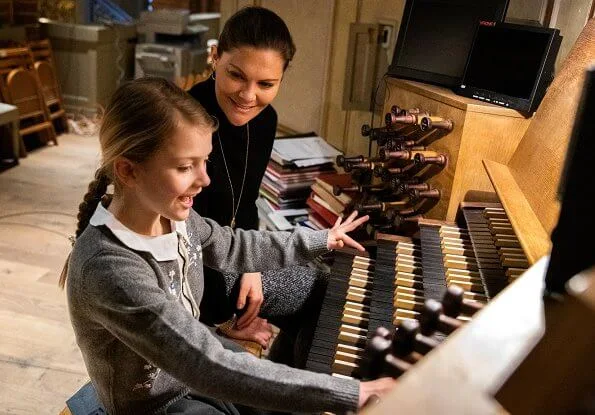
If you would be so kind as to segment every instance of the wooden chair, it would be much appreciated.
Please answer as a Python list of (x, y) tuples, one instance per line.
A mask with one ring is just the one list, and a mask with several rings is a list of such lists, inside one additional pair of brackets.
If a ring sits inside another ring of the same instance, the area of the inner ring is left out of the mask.
[(6, 91), (12, 105), (14, 105), (19, 109), (20, 119), (19, 133), (22, 137), (26, 135), (39, 132), (44, 142), (52, 141), (57, 145), (56, 133), (47, 112), (47, 108), (43, 99), (37, 80), (30, 70), (19, 68), (11, 71), (8, 75), (6, 83)]
[(52, 121), (57, 120), (60, 126), (62, 131), (66, 131), (68, 127), (66, 116), (61, 96), (60, 89), (55, 74), (54, 68), (49, 61), (39, 61), (34, 64), (40, 83), (42, 92), (49, 114), (49, 116)]
[(6, 89), (6, 78), (11, 71), (18, 68), (33, 69), (33, 64), (30, 53), (28, 48), (20, 47), (16, 47), (12, 48), (4, 48), (0, 49), (0, 97), (3, 102), (9, 103), (9, 98)]
[(66, 131), (68, 126), (61, 93), (51, 44), (47, 38), (42, 40), (32, 40), (28, 41), (28, 45), (31, 57), (38, 75), (44, 98), (48, 107), (48, 111), (51, 119), (54, 123), (54, 127), (62, 131)]
[(42, 40), (32, 40), (28, 41), (28, 46), (31, 52), (34, 62), (45, 61), (49, 61), (53, 66), (55, 63), (53, 53), (50, 42), (47, 38)]

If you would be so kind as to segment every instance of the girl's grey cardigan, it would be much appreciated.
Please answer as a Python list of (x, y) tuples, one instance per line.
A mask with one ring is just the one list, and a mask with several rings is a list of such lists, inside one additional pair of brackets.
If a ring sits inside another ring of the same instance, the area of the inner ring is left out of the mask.
[(248, 353), (239, 353), (226, 349), (198, 319), (198, 310), (189, 312), (182, 302), (183, 268), (191, 296), (187, 304), (199, 304), (203, 294), (203, 264), (222, 271), (240, 273), (285, 267), (298, 261), (306, 261), (326, 251), (327, 232), (298, 229), (292, 233), (233, 230), (201, 217), (192, 211), (186, 222), (174, 223), (180, 248), (186, 258), (186, 266), (181, 268), (177, 259), (157, 260), (152, 252), (130, 248), (117, 230), (96, 219), (97, 214), (111, 215), (100, 205), (94, 216), (96, 226), (90, 225), (77, 240), (70, 258), (67, 289), (71, 320), (88, 372), (102, 402), (110, 414), (144, 414), (161, 412), (165, 406), (187, 394), (190, 390), (226, 401), (273, 410), (300, 412), (330, 411), (339, 413), (357, 409), (359, 382), (296, 369), (257, 358)]

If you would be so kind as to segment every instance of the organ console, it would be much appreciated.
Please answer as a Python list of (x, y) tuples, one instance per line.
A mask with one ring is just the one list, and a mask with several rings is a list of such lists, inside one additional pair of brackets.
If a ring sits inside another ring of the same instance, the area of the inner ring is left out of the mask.
[[(505, 163), (484, 159), (485, 171), (496, 192), (489, 200), (465, 200), (459, 203), (455, 216), (425, 219), (411, 202), (424, 195), (443, 199), (453, 194), (441, 191), (410, 167), (416, 163), (448, 166), (449, 147), (421, 150), (432, 154), (381, 146), (378, 158), (405, 165), (377, 164), (375, 171), (380, 182), (357, 187), (364, 195), (357, 208), (383, 214), (392, 223), (391, 234), (377, 232), (367, 255), (349, 250), (338, 251), (307, 367), (322, 372), (367, 379), (383, 376), (401, 377), (395, 389), (378, 404), (364, 409), (365, 414), (426, 413), (532, 413), (589, 412), (595, 408), (595, 360), (592, 354), (595, 343), (595, 269), (584, 270), (595, 263), (595, 248), (590, 238), (580, 239), (588, 248), (574, 249), (581, 252), (584, 272), (562, 284), (556, 280), (556, 271), (549, 271), (546, 291), (545, 278), (551, 246), (549, 236), (557, 223), (556, 235), (566, 235), (566, 241), (559, 237), (556, 243), (571, 243), (572, 232), (564, 231), (556, 196), (572, 125), (559, 120), (574, 120), (585, 68), (595, 54), (595, 22), (590, 20), (511, 157)], [(394, 124), (400, 122), (410, 128), (454, 131), (447, 119), (433, 118), (417, 107), (408, 111), (394, 105), (387, 117), (387, 129), (407, 131)], [(595, 71), (590, 71), (582, 110), (576, 123), (595, 117)], [(562, 213), (569, 202), (587, 204), (594, 190), (573, 186), (582, 190), (565, 198)], [(595, 232), (595, 221), (580, 208), (581, 217), (571, 222)], [(551, 261), (557, 265), (568, 261), (572, 250), (554, 248)], [(417, 231), (398, 236), (402, 224), (414, 224)], [(591, 142), (592, 128), (581, 128), (583, 141)], [(380, 197), (371, 193), (379, 188), (390, 193)], [(459, 154), (455, 164), (467, 165)], [(383, 144), (400, 139), (394, 135)]]

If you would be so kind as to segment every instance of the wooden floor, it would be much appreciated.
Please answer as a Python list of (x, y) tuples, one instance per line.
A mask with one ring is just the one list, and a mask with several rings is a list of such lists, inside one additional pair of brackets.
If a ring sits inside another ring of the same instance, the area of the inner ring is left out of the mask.
[(70, 325), (64, 293), (57, 286), (58, 277), (71, 245), (66, 237), (74, 233), (78, 206), (99, 160), (99, 145), (96, 137), (85, 137), (65, 134), (59, 137), (59, 146), (46, 146), (31, 152), (19, 165), (0, 172), (0, 414), (58, 414), (65, 405), (65, 400), (87, 380), (86, 371)]

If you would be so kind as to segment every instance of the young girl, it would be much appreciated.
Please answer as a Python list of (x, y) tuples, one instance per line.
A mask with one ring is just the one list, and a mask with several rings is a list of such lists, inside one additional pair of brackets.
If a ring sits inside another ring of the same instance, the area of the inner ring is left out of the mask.
[[(214, 72), (212, 78), (193, 87), (190, 94), (202, 104), (205, 109), (219, 120), (219, 128), (213, 135), (213, 151), (206, 169), (214, 185), (195, 197), (194, 208), (201, 216), (211, 218), (221, 225), (230, 225), (244, 229), (258, 229), (258, 215), (255, 203), (259, 193), (259, 187), (269, 161), (277, 126), (277, 115), (271, 104), (279, 91), (285, 71), (293, 57), (296, 49), (287, 26), (280, 17), (268, 9), (257, 7), (248, 7), (242, 9), (228, 19), (223, 28), (213, 57)], [(205, 267), (205, 297), (201, 305), (201, 321), (211, 325), (228, 320), (238, 309), (242, 313), (236, 324), (240, 330), (249, 327), (258, 314), (282, 329), (269, 353), (269, 359), (298, 367), (304, 367), (329, 276), (306, 266), (293, 266), (288, 268), (246, 274), (222, 273)], [(231, 334), (243, 338), (250, 338), (242, 330)]]
[[(327, 231), (310, 231), (299, 229), (292, 233), (233, 230), (201, 217), (192, 210), (193, 198), (209, 185), (206, 164), (212, 148), (211, 135), (217, 126), (200, 105), (183, 91), (162, 79), (146, 78), (127, 83), (118, 89), (107, 106), (100, 132), (102, 162), (79, 209), (77, 238), (67, 266), (67, 293), (72, 324), (91, 380), (102, 403), (110, 414), (195, 413), (239, 413), (234, 403), (273, 410), (307, 412), (356, 410), (372, 393), (383, 394), (393, 383), (392, 379), (364, 382), (308, 372), (257, 358), (238, 349), (233, 343), (218, 337), (198, 320), (203, 290), (203, 265), (239, 273), (285, 266), (295, 261), (305, 261), (325, 251), (346, 245), (363, 249), (346, 234), (368, 219), (352, 216)], [(109, 184), (114, 186), (113, 197), (105, 195)]]

